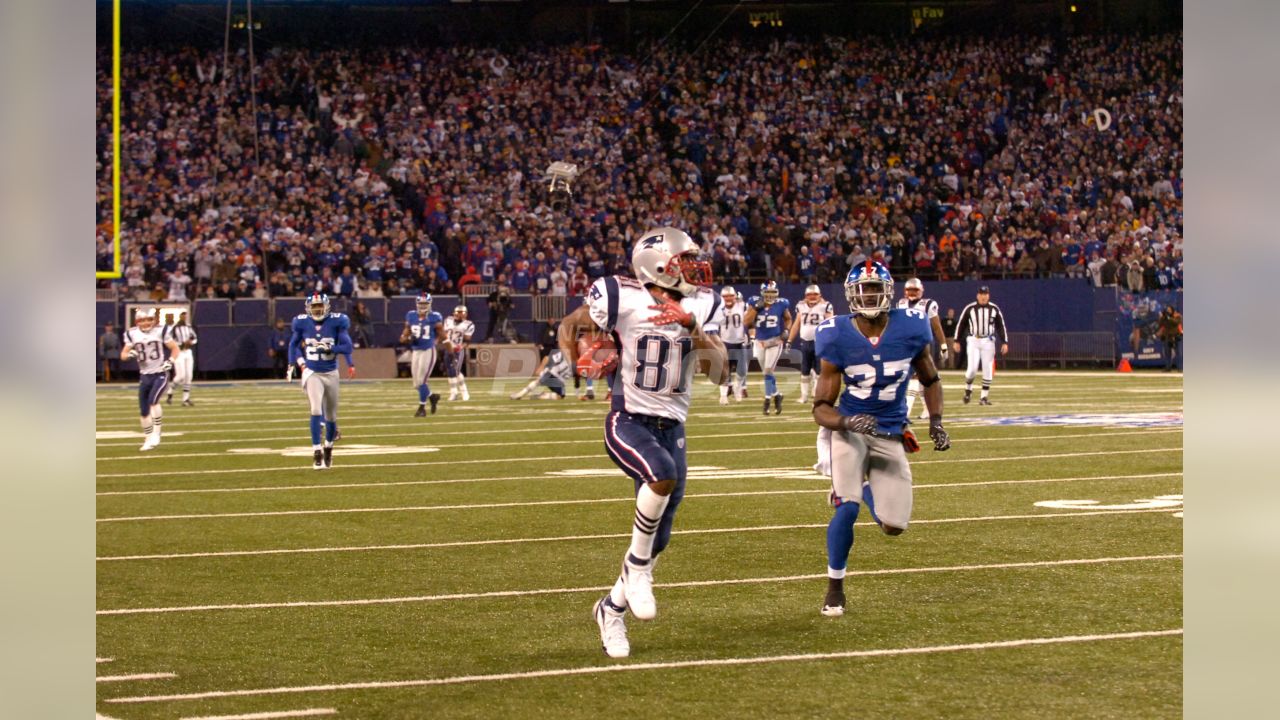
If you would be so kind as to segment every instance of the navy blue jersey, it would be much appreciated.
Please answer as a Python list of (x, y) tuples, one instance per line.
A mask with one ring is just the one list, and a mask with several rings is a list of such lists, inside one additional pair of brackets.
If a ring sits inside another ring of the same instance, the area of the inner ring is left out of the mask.
[(913, 309), (889, 310), (887, 326), (874, 343), (856, 328), (853, 315), (838, 315), (819, 324), (816, 335), (816, 349), (818, 357), (841, 368), (844, 377), (845, 389), (840, 395), (837, 408), (842, 415), (869, 414), (877, 418), (879, 432), (895, 434), (901, 433), (907, 419), (905, 401), (907, 386), (913, 371), (912, 360), (931, 344), (933, 339), (929, 320), (923, 312)]
[[(790, 308), (790, 302), (784, 298), (779, 298), (767, 307), (757, 310), (755, 321), (756, 334), (755, 338), (761, 341), (779, 337), (783, 333), (784, 325), (784, 315)], [(749, 305), (754, 307), (757, 303), (758, 296), (750, 298)]]
[(412, 336), (410, 347), (414, 350), (422, 350), (433, 349), (435, 342), (435, 329), (436, 325), (444, 322), (441, 314), (433, 310), (428, 312), (425, 317), (419, 318), (418, 311), (414, 310), (408, 312), (405, 319)]
[(353, 346), (349, 333), (350, 322), (348, 317), (340, 313), (331, 313), (318, 321), (304, 313), (295, 317), (292, 324), (292, 334), (289, 347), (289, 362), (295, 364), (299, 356), (304, 358), (306, 367), (315, 372), (329, 372), (337, 369), (337, 355), (347, 356), (348, 365), (352, 364), (351, 354)]

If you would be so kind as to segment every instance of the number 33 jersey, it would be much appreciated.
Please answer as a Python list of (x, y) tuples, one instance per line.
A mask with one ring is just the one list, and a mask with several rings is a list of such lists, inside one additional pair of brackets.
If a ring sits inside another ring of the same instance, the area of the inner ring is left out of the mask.
[[(686, 420), (690, 401), (689, 386), (696, 368), (689, 359), (693, 352), (693, 343), (689, 330), (676, 324), (656, 326), (648, 320), (661, 312), (650, 307), (660, 303), (639, 281), (623, 276), (606, 276), (596, 281), (588, 291), (587, 300), (592, 320), (603, 330), (614, 334), (619, 354), (619, 362), (613, 389), (613, 409), (636, 414), (669, 418), (682, 422)], [(718, 333), (723, 317), (723, 303), (718, 293), (706, 288), (699, 288), (696, 293), (679, 301), (682, 308), (691, 313), (706, 333)]]
[(877, 418), (879, 432), (900, 434), (907, 419), (905, 399), (908, 381), (912, 374), (912, 360), (932, 343), (932, 330), (928, 319), (922, 311), (911, 309), (889, 310), (887, 324), (879, 338), (869, 339), (856, 327), (853, 315), (840, 315), (826, 320), (819, 325), (816, 334), (816, 353), (818, 357), (842, 369), (844, 387), (836, 407), (844, 415), (869, 414)]

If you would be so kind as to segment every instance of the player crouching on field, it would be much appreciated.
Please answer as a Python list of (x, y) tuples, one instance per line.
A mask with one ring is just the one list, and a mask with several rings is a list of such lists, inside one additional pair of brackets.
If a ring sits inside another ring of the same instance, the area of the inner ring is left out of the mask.
[(816, 351), (821, 363), (813, 410), (814, 421), (829, 432), (829, 455), (833, 489), (830, 497), (835, 510), (827, 530), (828, 586), (821, 614), (832, 617), (843, 615), (845, 602), (843, 581), (854, 538), (854, 525), (863, 501), (884, 533), (897, 536), (907, 529), (912, 507), (912, 477), (906, 453), (920, 450), (913, 434), (907, 429), (906, 388), (914, 370), (919, 376), (930, 417), (929, 433), (936, 451), (946, 451), (951, 444), (942, 424), (943, 392), (931, 354), (932, 329), (925, 313), (916, 309), (892, 309), (893, 279), (881, 264), (869, 261), (850, 270), (845, 282), (845, 292), (852, 314), (828, 318), (817, 327)]
[(723, 382), (728, 371), (724, 347), (718, 335), (723, 315), (721, 294), (702, 286), (710, 283), (710, 265), (698, 260), (699, 247), (685, 232), (669, 226), (647, 231), (632, 248), (632, 268), (636, 277), (606, 276), (596, 281), (588, 291), (586, 303), (565, 318), (559, 332), (560, 349), (589, 375), (599, 375), (605, 363), (593, 354), (577, 358), (579, 334), (593, 326), (616, 337), (618, 356), (611, 411), (605, 418), (605, 450), (614, 463), (634, 481), (636, 494), (631, 541), (621, 563), (621, 572), (609, 594), (597, 601), (593, 611), (605, 653), (612, 658), (628, 657), (630, 648), (624, 616), (628, 608), (637, 619), (648, 620), (656, 616), (656, 604), (652, 588), (654, 563), (669, 541), (674, 515), (684, 493), (687, 470), (684, 423), (688, 413), (692, 377), (696, 369), (705, 372), (715, 385)]

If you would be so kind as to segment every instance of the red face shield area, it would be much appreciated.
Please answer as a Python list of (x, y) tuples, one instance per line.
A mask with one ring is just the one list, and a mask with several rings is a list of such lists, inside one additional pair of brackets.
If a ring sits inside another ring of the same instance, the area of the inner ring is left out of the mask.
[(711, 264), (706, 261), (699, 260), (692, 256), (683, 256), (678, 259), (680, 276), (687, 282), (696, 286), (710, 286), (713, 282)]

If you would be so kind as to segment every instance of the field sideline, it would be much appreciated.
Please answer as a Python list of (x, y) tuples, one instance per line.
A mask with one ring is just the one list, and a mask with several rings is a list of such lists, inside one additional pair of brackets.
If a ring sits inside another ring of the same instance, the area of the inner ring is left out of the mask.
[(659, 617), (648, 624), (628, 618), (633, 655), (617, 662), (604, 657), (590, 607), (612, 582), (630, 534), (631, 486), (602, 451), (603, 402), (507, 400), (515, 386), (473, 380), (470, 404), (441, 402), (437, 415), (415, 419), (416, 395), (406, 380), (344, 383), (334, 468), (311, 470), (305, 397), (285, 383), (211, 383), (194, 387), (195, 407), (165, 406), (165, 440), (155, 452), (141, 453), (134, 386), (99, 387), (97, 398), (97, 713), (106, 718), (484, 718), (516, 713), (550, 718), (665, 717), (803, 718), (873, 714), (895, 717), (1180, 717), (1182, 713), (1182, 380), (1181, 375), (1000, 371), (989, 406), (961, 405), (961, 375), (943, 373), (953, 450), (914, 454), (915, 507), (910, 531), (894, 539), (879, 534), (864, 511), (857, 528), (844, 618), (822, 618), (829, 481), (813, 472), (815, 428), (789, 374), (779, 378), (787, 398), (782, 416), (762, 416), (759, 376), (752, 377), (750, 400), (721, 408), (714, 388), (699, 381), (688, 426), (690, 477), (670, 548), (656, 570)]

